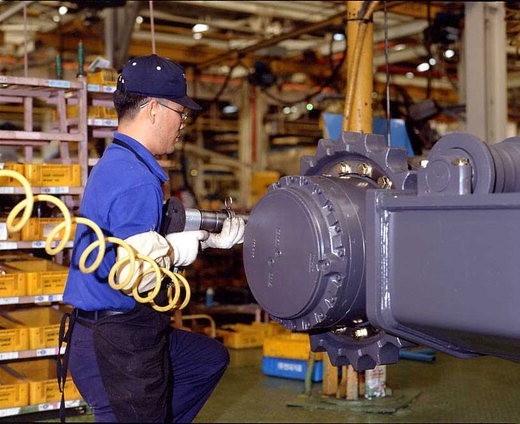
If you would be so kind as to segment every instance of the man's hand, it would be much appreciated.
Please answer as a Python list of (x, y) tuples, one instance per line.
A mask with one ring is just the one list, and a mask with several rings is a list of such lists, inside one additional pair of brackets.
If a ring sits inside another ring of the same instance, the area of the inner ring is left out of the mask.
[(224, 221), (221, 232), (216, 234), (212, 232), (207, 239), (201, 243), (203, 249), (210, 247), (224, 249), (228, 249), (236, 244), (243, 243), (245, 223), (242, 217), (235, 217), (231, 218), (226, 218)]
[(165, 236), (166, 240), (168, 241), (173, 249), (173, 266), (187, 266), (194, 262), (197, 256), (199, 248), (199, 242), (208, 237), (208, 231), (198, 230), (196, 231), (188, 231), (173, 233), (171, 233)]

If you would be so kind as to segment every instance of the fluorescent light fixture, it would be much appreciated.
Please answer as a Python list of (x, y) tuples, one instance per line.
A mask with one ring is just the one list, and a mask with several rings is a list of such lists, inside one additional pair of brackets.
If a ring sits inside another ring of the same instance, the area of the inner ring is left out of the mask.
[(223, 107), (222, 111), (226, 114), (232, 114), (237, 112), (238, 111), (238, 107), (235, 105), (227, 105)]
[(405, 77), (408, 79), (413, 79), (415, 76), (413, 72), (406, 72)]
[(137, 16), (136, 19), (136, 23), (138, 24), (142, 24), (144, 20), (142, 16)]
[(65, 6), (60, 6), (58, 10), (59, 15), (60, 15), (64, 16), (63, 15), (67, 14), (68, 10), (69, 9)]
[(204, 32), (209, 30), (209, 26), (206, 24), (202, 24), (198, 23), (200, 24), (196, 24), (192, 27), (192, 31), (195, 33), (199, 33)]
[(287, 106), (285, 107), (284, 107), (282, 111), (283, 111), (284, 114), (290, 114), (291, 112), (291, 107)]
[(451, 49), (446, 49), (448, 50), (445, 50), (443, 54), (444, 54), (445, 57), (449, 59), (450, 58), (454, 57), (455, 55), (455, 51)]
[(341, 41), (345, 40), (345, 35), (341, 33), (335, 33), (333, 36), (333, 40), (336, 41)]
[(435, 58), (431, 57), (430, 59), (429, 57), (428, 63), (432, 66), (433, 66), (437, 63)]
[(60, 16), (58, 15), (54, 15), (52, 18), (52, 19), (55, 23), (59, 23), (61, 20)]
[(401, 43), (394, 45), (394, 50), (397, 51), (401, 51), (405, 49), (406, 47), (406, 45)]
[(312, 103), (308, 103), (306, 106), (306, 108), (308, 111), (312, 111), (313, 109), (314, 108)]
[(416, 68), (418, 72), (425, 72), (429, 70), (430, 68), (430, 64), (426, 62), (424, 62), (420, 64)]

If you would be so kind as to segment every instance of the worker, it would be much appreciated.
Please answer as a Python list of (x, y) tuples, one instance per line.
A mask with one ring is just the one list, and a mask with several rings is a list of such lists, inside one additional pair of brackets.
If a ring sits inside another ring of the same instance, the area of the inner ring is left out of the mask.
[[(102, 263), (95, 273), (87, 274), (80, 271), (78, 262), (83, 250), (97, 238), (86, 226), (78, 224), (63, 301), (72, 306), (68, 363), (72, 378), (84, 400), (89, 404), (97, 421), (112, 422), (191, 422), (208, 398), (222, 376), (229, 362), (228, 350), (219, 342), (207, 336), (171, 327), (171, 313), (155, 311), (148, 303), (137, 303), (131, 295), (111, 288), (107, 282), (110, 269), (122, 255), (121, 248), (108, 247)], [(159, 235), (163, 198), (162, 185), (169, 178), (154, 157), (173, 152), (191, 110), (197, 110), (201, 107), (188, 96), (184, 68), (170, 60), (153, 54), (132, 59), (121, 69), (113, 99), (118, 118), (118, 127), (113, 140), (89, 175), (80, 207), (80, 215), (97, 223), (106, 234), (125, 240), (139, 252), (146, 254), (165, 266), (185, 267), (195, 260), (200, 249), (208, 247), (228, 249), (243, 241), (245, 221), (240, 217), (227, 218), (220, 233), (209, 234), (202, 230)], [(150, 286), (142, 288), (144, 277), (138, 289), (149, 290)]]

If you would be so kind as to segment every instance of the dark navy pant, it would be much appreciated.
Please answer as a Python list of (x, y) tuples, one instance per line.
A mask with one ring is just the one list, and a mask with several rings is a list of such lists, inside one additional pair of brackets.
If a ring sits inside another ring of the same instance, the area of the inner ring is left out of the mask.
[[(203, 335), (172, 328), (169, 337), (169, 347), (173, 377), (173, 392), (171, 409), (174, 423), (188, 423), (192, 421), (205, 403), (222, 376), (229, 363), (229, 355), (227, 350), (222, 344), (215, 340)], [(92, 337), (92, 329), (87, 327), (76, 321), (72, 334), (70, 350), (69, 368), (74, 382), (83, 398), (89, 405), (93, 412), (97, 422), (117, 422), (116, 418), (109, 403), (107, 394), (103, 385), (97, 364)]]

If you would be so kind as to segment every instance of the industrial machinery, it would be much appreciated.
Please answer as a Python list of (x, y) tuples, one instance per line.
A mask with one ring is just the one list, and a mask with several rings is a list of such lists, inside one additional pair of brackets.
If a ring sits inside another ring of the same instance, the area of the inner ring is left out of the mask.
[(398, 361), (400, 348), (420, 343), (461, 358), (490, 354), (512, 360), (520, 360), (520, 154), (520, 138), (510, 138), (491, 146), (468, 134), (455, 133), (444, 136), (431, 149), (426, 166), (410, 169), (404, 149), (388, 148), (383, 135), (343, 132), (338, 140), (320, 139), (315, 155), (301, 158), (301, 175), (285, 176), (269, 187), (269, 191), (253, 208), (246, 227), (243, 254), (248, 283), (258, 303), (275, 319), (291, 330), (310, 333), (312, 351), (327, 351), (334, 366), (350, 364), (359, 371)]

